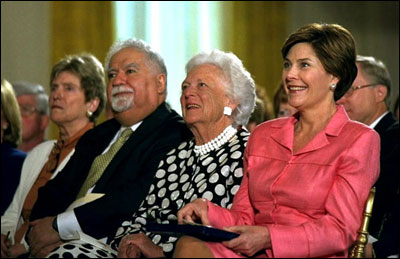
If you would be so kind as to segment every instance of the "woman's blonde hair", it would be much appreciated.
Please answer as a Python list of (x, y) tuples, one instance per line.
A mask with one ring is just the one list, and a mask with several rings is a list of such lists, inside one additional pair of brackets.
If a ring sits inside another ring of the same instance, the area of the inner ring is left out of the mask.
[(6, 120), (9, 125), (6, 130), (5, 128), (3, 141), (7, 142), (15, 147), (20, 143), (21, 139), (22, 123), (19, 106), (13, 89), (11, 84), (7, 80), (2, 79), (1, 84), (1, 108)]

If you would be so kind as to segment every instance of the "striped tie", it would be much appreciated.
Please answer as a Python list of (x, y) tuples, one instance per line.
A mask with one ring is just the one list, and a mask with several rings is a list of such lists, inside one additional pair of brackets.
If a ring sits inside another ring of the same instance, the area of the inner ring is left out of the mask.
[(92, 165), (88, 175), (79, 192), (77, 199), (85, 196), (88, 190), (95, 185), (95, 184), (101, 176), (108, 165), (114, 156), (117, 152), (123, 145), (132, 133), (132, 129), (129, 127), (124, 130), (120, 136), (111, 146), (107, 152), (96, 157)]

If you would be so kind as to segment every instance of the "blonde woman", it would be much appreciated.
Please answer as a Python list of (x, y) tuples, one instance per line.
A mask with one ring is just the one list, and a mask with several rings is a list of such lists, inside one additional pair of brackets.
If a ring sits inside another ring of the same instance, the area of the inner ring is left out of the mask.
[(21, 131), (22, 123), (19, 108), (14, 91), (10, 83), (5, 80), (2, 80), (1, 85), (1, 157), (2, 193), (1, 214), (3, 214), (8, 207), (12, 199), (19, 182), (23, 162), (26, 156), (25, 153), (16, 149), (21, 139)]

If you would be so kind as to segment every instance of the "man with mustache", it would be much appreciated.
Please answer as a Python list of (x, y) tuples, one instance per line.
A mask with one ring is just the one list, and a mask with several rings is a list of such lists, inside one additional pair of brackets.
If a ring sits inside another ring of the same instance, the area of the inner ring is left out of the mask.
[[(65, 241), (82, 238), (82, 232), (97, 239), (102, 239), (114, 234), (121, 222), (135, 212), (146, 195), (160, 161), (167, 152), (191, 135), (181, 117), (165, 104), (166, 94), (167, 71), (162, 57), (141, 40), (130, 39), (116, 42), (110, 49), (106, 57), (105, 68), (108, 74), (108, 85), (107, 92), (114, 118), (96, 127), (83, 136), (77, 144), (75, 153), (63, 171), (39, 190), (39, 196), (31, 215), (31, 228), (27, 238), (31, 247), (31, 255), (39, 257), (43, 257)], [(97, 193), (100, 197), (71, 210), (67, 208), (77, 199), (90, 196)]]

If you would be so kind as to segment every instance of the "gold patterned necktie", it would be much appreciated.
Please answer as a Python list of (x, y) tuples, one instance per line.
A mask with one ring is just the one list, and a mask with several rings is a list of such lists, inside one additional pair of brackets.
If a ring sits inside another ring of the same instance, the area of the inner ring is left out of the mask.
[(90, 188), (94, 186), (97, 181), (101, 176), (108, 165), (117, 152), (123, 145), (132, 133), (132, 129), (129, 127), (124, 130), (120, 136), (111, 146), (107, 152), (96, 157), (94, 160), (88, 175), (80, 190), (78, 194), (77, 199), (85, 196), (87, 192)]

